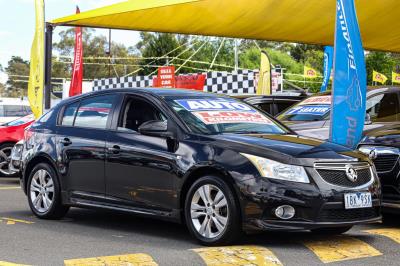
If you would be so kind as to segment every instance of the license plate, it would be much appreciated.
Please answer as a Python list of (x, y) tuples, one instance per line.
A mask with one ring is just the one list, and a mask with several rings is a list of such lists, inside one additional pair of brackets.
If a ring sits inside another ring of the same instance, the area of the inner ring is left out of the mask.
[(363, 193), (359, 192), (361, 193), (353, 193), (345, 194), (345, 209), (351, 209), (364, 208), (368, 208), (372, 207), (372, 198), (371, 193)]

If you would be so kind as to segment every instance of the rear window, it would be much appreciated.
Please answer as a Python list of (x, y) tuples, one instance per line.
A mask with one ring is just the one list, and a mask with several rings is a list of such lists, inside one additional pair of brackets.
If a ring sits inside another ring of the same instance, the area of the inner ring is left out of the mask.
[(65, 126), (71, 126), (87, 128), (105, 129), (106, 127), (108, 118), (112, 108), (113, 103), (116, 97), (111, 95), (95, 97), (83, 100), (79, 103), (74, 103), (66, 107), (64, 111), (62, 119), (61, 124)]

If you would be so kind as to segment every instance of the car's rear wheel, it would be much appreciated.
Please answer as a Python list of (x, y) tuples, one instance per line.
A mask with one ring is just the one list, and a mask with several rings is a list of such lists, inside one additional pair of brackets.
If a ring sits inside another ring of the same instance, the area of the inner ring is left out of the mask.
[(58, 219), (63, 217), (68, 211), (69, 207), (62, 205), (61, 198), (60, 187), (56, 173), (52, 167), (45, 163), (40, 163), (35, 167), (30, 174), (28, 181), (28, 201), (31, 209), (34, 214), (38, 217), (44, 219)]
[(11, 153), (14, 145), (13, 143), (7, 143), (0, 145), (0, 177), (12, 177), (16, 176), (16, 174), (10, 170), (9, 165), (11, 157)]
[(194, 183), (189, 190), (186, 197), (184, 213), (187, 225), (191, 234), (203, 244), (212, 246), (213, 245), (229, 244), (236, 240), (241, 235), (241, 225), (239, 207), (232, 191), (228, 184), (220, 178), (215, 176), (207, 176), (201, 178)]
[(352, 229), (353, 226), (346, 226), (344, 227), (340, 227), (324, 228), (320, 228), (311, 230), (312, 232), (316, 234), (327, 235), (338, 235), (343, 234), (347, 232)]

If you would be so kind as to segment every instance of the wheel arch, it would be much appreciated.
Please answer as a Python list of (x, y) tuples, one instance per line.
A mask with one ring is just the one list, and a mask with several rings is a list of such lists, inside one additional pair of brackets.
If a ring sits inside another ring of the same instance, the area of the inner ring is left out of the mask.
[(235, 180), (227, 171), (220, 167), (216, 166), (200, 166), (190, 171), (187, 175), (181, 188), (179, 196), (179, 208), (181, 211), (181, 223), (185, 223), (184, 207), (187, 194), (191, 186), (200, 178), (206, 176), (216, 176), (226, 181), (227, 184), (233, 192), (238, 205), (240, 208), (240, 216), (243, 220), (243, 207), (241, 203), (240, 196), (240, 192), (235, 184)]
[(30, 160), (29, 161), (24, 169), (23, 180), (24, 178), (24, 192), (27, 193), (28, 179), (32, 170), (33, 170), (35, 166), (41, 163), (45, 163), (51, 166), (55, 172), (56, 173), (56, 177), (60, 182), (58, 172), (54, 161), (47, 155), (43, 153), (37, 155)]

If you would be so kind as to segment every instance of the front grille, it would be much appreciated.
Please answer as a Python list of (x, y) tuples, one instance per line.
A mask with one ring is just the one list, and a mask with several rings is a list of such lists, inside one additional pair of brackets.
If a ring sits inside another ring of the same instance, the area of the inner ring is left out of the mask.
[(353, 187), (358, 187), (367, 184), (371, 179), (371, 173), (370, 168), (366, 168), (364, 169), (360, 169), (356, 170), (358, 177), (356, 181), (354, 182), (350, 180), (347, 176), (345, 171), (343, 170), (337, 170), (317, 169), (317, 170), (320, 176), (327, 182), (331, 184), (339, 186), (352, 188)]
[(353, 221), (371, 219), (379, 216), (379, 210), (376, 208), (366, 208), (362, 209), (353, 209), (349, 210), (343, 209), (330, 209), (322, 210), (318, 218), (320, 222), (325, 222), (323, 221), (330, 222)]
[(397, 162), (399, 155), (395, 154), (380, 154), (374, 161), (374, 162), (377, 172), (387, 172), (392, 170)]

